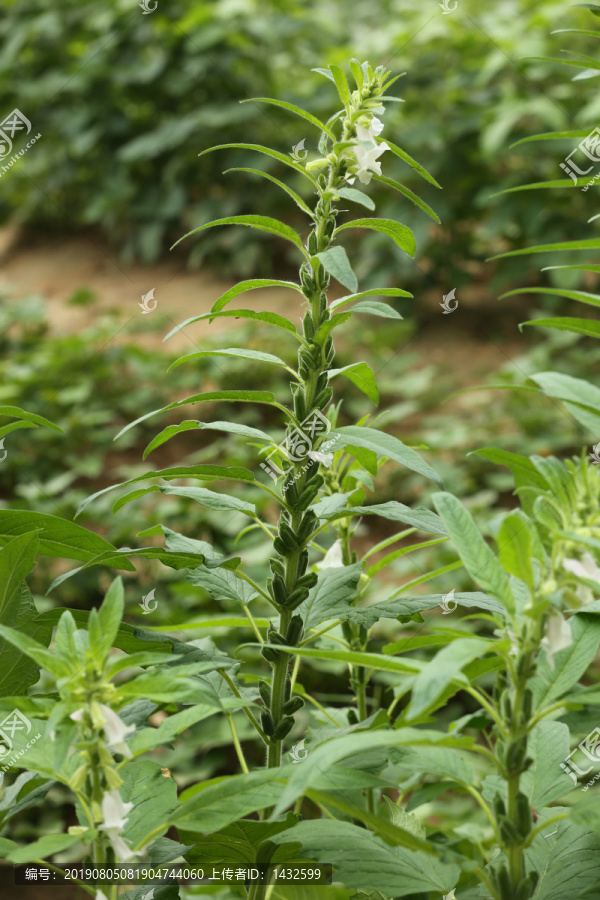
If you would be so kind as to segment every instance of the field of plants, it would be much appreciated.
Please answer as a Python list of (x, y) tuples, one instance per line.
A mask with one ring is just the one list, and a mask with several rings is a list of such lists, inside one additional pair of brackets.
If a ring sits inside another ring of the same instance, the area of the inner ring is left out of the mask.
[(600, 900), (600, 271), (595, 192), (600, 181), (600, 5), (559, 0), (425, 0), (346, 0), (106, 0), (7, 0), (0, 18), (0, 824), (0, 895), (21, 900), (192, 900)]

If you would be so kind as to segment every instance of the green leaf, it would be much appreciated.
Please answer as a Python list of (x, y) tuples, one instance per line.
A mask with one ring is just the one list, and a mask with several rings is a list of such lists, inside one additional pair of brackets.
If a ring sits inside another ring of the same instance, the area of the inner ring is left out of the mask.
[(521, 775), (521, 790), (529, 796), (531, 804), (535, 809), (541, 809), (573, 790), (573, 781), (560, 767), (570, 752), (569, 726), (561, 722), (544, 720), (538, 723), (529, 734), (528, 743), (528, 755), (533, 761), (533, 765)]
[(298, 332), (295, 326), (286, 318), (274, 312), (257, 312), (253, 310), (243, 309), (236, 309), (222, 312), (210, 312), (189, 318), (174, 329), (170, 333), (167, 337), (171, 336), (188, 325), (207, 319), (212, 320), (218, 318), (232, 318), (237, 319), (241, 318), (254, 320), (264, 322), (273, 325), (297, 336)]
[(363, 192), (353, 188), (336, 188), (334, 194), (334, 195), (354, 202), (370, 210), (375, 210), (375, 204), (369, 196)]
[(314, 220), (315, 217), (312, 211), (298, 194), (290, 188), (283, 182), (266, 172), (252, 168), (242, 167), (233, 167), (224, 171), (223, 175), (232, 172), (243, 172), (257, 175), (266, 179), (278, 186), (293, 199), (297, 206)]
[(32, 426), (39, 425), (46, 427), (56, 432), (63, 433), (61, 428), (44, 417), (36, 414), (31, 413), (18, 407), (9, 405), (0, 405), (0, 416), (4, 416), (15, 417), (30, 423)]
[(344, 248), (340, 246), (335, 246), (316, 254), (324, 269), (338, 281), (342, 285), (353, 292), (357, 290), (358, 282), (355, 274), (353, 271)]
[(575, 251), (591, 249), (600, 249), (600, 238), (599, 238), (544, 244), (507, 252), (497, 255), (490, 259), (497, 259), (515, 256), (526, 255), (534, 253), (552, 252), (559, 251)]
[(181, 803), (174, 812), (170, 814), (169, 822), (184, 830), (199, 834), (216, 831), (243, 817), (260, 809), (273, 805), (281, 796), (284, 786), (279, 770), (268, 770), (263, 769), (240, 775), (218, 778), (203, 782), (199, 791)]
[(292, 828), (273, 836), (270, 840), (282, 846), (281, 854), (287, 844), (300, 848), (301, 855), (310, 857), (321, 863), (335, 861), (335, 880), (355, 888), (364, 888), (370, 891), (379, 890), (388, 896), (413, 898), (434, 891), (437, 895), (449, 892), (456, 883), (461, 872), (456, 864), (443, 864), (429, 854), (400, 847), (391, 847), (384, 840), (349, 822), (322, 819), (300, 822)]
[(569, 619), (573, 640), (572, 644), (554, 655), (555, 669), (550, 669), (545, 652), (540, 654), (535, 677), (530, 685), (534, 695), (534, 703), (536, 708), (548, 705), (557, 700), (570, 690), (579, 680), (593, 661), (600, 645), (600, 618), (592, 614), (576, 614)]
[[(529, 458), (494, 448), (483, 448), (473, 452), (477, 455), (495, 464), (505, 466), (511, 470), (515, 480), (515, 487), (533, 486), (543, 489), (547, 488), (547, 482), (539, 473)], [(523, 507), (529, 515), (532, 511), (534, 498), (527, 492), (521, 492), (521, 500)]]
[(244, 348), (226, 348), (226, 349), (198, 351), (194, 353), (181, 357), (171, 364), (168, 370), (168, 372), (184, 363), (197, 359), (205, 357), (218, 357), (223, 356), (235, 358), (248, 359), (270, 363), (288, 369), (287, 364), (280, 358), (271, 354)]
[(499, 551), (499, 560), (505, 571), (521, 579), (527, 586), (532, 595), (534, 590), (534, 574), (531, 561), (532, 553), (532, 542), (527, 526), (527, 517), (517, 511), (504, 518), (500, 527), (497, 540)]
[(357, 586), (362, 570), (362, 563), (358, 562), (352, 565), (321, 570), (318, 574), (318, 583), (310, 590), (308, 598), (298, 607), (298, 614), (302, 615), (306, 631), (324, 621), (336, 617), (336, 613), (331, 610), (340, 603), (349, 604), (356, 598)]
[(600, 295), (578, 290), (570, 290), (563, 288), (552, 288), (544, 287), (540, 288), (532, 287), (525, 287), (512, 290), (500, 295), (499, 299), (520, 294), (529, 293), (553, 295), (575, 300), (596, 307), (600, 306)]
[(212, 401), (263, 403), (276, 406), (274, 393), (262, 391), (231, 391), (219, 391), (196, 394), (170, 404), (166, 406), (152, 411), (140, 417), (126, 426), (116, 435), (115, 440), (141, 422), (157, 414), (192, 403)]
[(293, 161), (291, 157), (261, 145), (242, 143), (233, 143), (214, 146), (206, 150), (199, 154), (200, 156), (223, 149), (247, 149), (256, 151), (276, 159), (299, 173), (309, 180), (314, 187), (317, 184), (316, 179), (301, 165)]
[(200, 566), (186, 576), (186, 580), (191, 584), (202, 587), (209, 592), (217, 602), (224, 599), (246, 605), (258, 597), (257, 592), (233, 570), (225, 569), (210, 569), (205, 566)]
[(386, 503), (363, 506), (351, 507), (340, 510), (334, 509), (330, 512), (324, 511), (319, 513), (319, 517), (331, 520), (342, 518), (349, 516), (374, 514), (392, 521), (399, 521), (413, 526), (424, 532), (447, 535), (446, 529), (441, 519), (434, 513), (424, 507), (411, 508), (396, 501), (390, 501)]
[(61, 834), (56, 833), (44, 835), (26, 846), (13, 850), (6, 854), (6, 859), (11, 862), (17, 865), (44, 859), (67, 849), (77, 843), (81, 842), (81, 837), (77, 835)]
[(370, 301), (366, 301), (364, 302), (355, 304), (351, 309), (351, 313), (357, 313), (368, 314), (386, 318), (392, 318), (400, 320), (403, 318), (395, 309), (386, 304)]
[(456, 678), (465, 665), (489, 651), (493, 646), (490, 641), (476, 638), (459, 638), (443, 649), (431, 660), (426, 668), (418, 675), (413, 687), (411, 701), (406, 714), (406, 721), (411, 722), (419, 718), (433, 707), (451, 681)]
[(239, 101), (242, 103), (251, 102), (258, 102), (270, 104), (289, 110), (312, 124), (320, 130), (325, 132), (335, 141), (335, 135), (327, 126), (314, 116), (305, 110), (290, 103), (270, 98), (256, 97)]
[(358, 426), (347, 426), (334, 429), (329, 438), (336, 442), (329, 447), (329, 452), (334, 452), (344, 446), (353, 445), (374, 451), (380, 457), (384, 456), (432, 480), (442, 487), (441, 477), (420, 456), (416, 451), (409, 447), (393, 436), (373, 428)]
[(122, 579), (120, 577), (113, 580), (104, 598), (99, 610), (92, 609), (90, 613), (89, 626), (90, 641), (92, 650), (99, 655), (101, 659), (105, 657), (109, 650), (113, 645), (123, 616), (124, 606), (124, 595)]
[(436, 223), (441, 224), (441, 221), (433, 209), (413, 192), (402, 184), (394, 180), (384, 176), (373, 174), (373, 180), (386, 184), (391, 187), (403, 195), (433, 219)]
[(333, 76), (336, 87), (340, 98), (347, 111), (349, 111), (350, 105), (350, 93), (348, 83), (344, 72), (338, 65), (330, 65), (329, 68)]
[(58, 678), (67, 677), (72, 674), (71, 666), (29, 636), (8, 626), (0, 625), (0, 636), (31, 658), (37, 665), (46, 669)]
[[(405, 162), (427, 181), (434, 186), (441, 189), (441, 185), (436, 180), (428, 171), (399, 147), (386, 138), (385, 142), (393, 153)], [(382, 138), (376, 138), (377, 143), (380, 143), (384, 142)]]
[(531, 320), (520, 323), (519, 328), (528, 325), (532, 325), (538, 327), (546, 327), (579, 334), (595, 338), (600, 338), (600, 321), (567, 317), (561, 317), (557, 318), (543, 318)]
[[(90, 503), (98, 497), (118, 488), (126, 487), (132, 484), (156, 478), (161, 478), (165, 480), (195, 478), (201, 480), (214, 480), (225, 479), (238, 480), (246, 482), (254, 482), (254, 475), (250, 470), (240, 467), (228, 467), (208, 465), (185, 467), (174, 467), (147, 472), (121, 483), (107, 487), (87, 497), (79, 506), (76, 515), (80, 514)], [(158, 490), (158, 486), (154, 486), (154, 490)]]
[(449, 533), (470, 576), (481, 585), (484, 590), (500, 601), (509, 612), (514, 612), (515, 603), (508, 577), (493, 552), (485, 542), (470, 514), (455, 497), (448, 493), (435, 493), (433, 497), (433, 502)]
[(362, 392), (366, 394), (373, 403), (377, 405), (379, 401), (379, 394), (373, 370), (366, 362), (357, 362), (339, 369), (330, 369), (327, 374), (329, 379), (341, 374), (357, 386)]
[[(414, 236), (411, 230), (391, 219), (368, 218), (366, 219), (357, 219), (337, 227), (334, 232), (334, 235), (349, 228), (363, 228), (379, 232), (391, 238), (397, 246), (411, 257), (414, 257), (416, 248)], [(356, 289), (350, 287), (351, 291)]]
[(198, 420), (186, 420), (178, 425), (168, 426), (154, 438), (146, 448), (143, 455), (144, 460), (155, 449), (165, 443), (173, 437), (183, 432), (200, 429), (214, 430), (238, 434), (247, 437), (264, 441), (269, 444), (273, 443), (271, 437), (259, 429), (240, 424), (221, 421), (202, 422)]
[(156, 836), (156, 829), (164, 823), (164, 831), (166, 831), (169, 814), (177, 805), (177, 785), (173, 777), (166, 777), (159, 764), (150, 760), (135, 760), (127, 763), (120, 773), (124, 783), (119, 790), (125, 803), (132, 803), (133, 807), (127, 815), (127, 821), (123, 831), (123, 837), (132, 848), (140, 845), (151, 835)]
[(214, 510), (223, 511), (233, 510), (243, 512), (253, 518), (257, 515), (254, 504), (226, 494), (214, 492), (206, 489), (189, 487), (164, 487), (160, 489), (163, 494), (179, 496), (189, 498), (194, 500), (201, 505)]
[(11, 623), (17, 618), (21, 599), (21, 584), (34, 568), (38, 544), (38, 537), (36, 532), (32, 532), (13, 537), (0, 551), (0, 623), (5, 624)]
[[(589, 825), (580, 825), (570, 821), (560, 821), (549, 824), (535, 839), (533, 844), (525, 853), (528, 869), (534, 869), (541, 874), (534, 896), (535, 900), (591, 900), (597, 892), (597, 887), (600, 882), (600, 841), (597, 835), (591, 833)], [(594, 801), (597, 810), (597, 797), (591, 796), (570, 810), (557, 806), (538, 812), (541, 825), (547, 817), (569, 812), (575, 820), (585, 804)]]
[(291, 228), (278, 220), (271, 217), (256, 215), (240, 215), (218, 219), (197, 227), (178, 240), (171, 248), (172, 249), (185, 239), (201, 231), (218, 226), (233, 224), (242, 225), (257, 229), (284, 239), (294, 244), (308, 260), (308, 255), (305, 250), (300, 236)]
[(595, 435), (600, 424), (600, 389), (595, 385), (585, 380), (556, 372), (544, 372), (529, 376), (547, 396), (562, 400), (571, 414)]
[(363, 298), (373, 296), (389, 296), (412, 297), (413, 295), (406, 291), (394, 288), (383, 288), (379, 289), (373, 289), (348, 295), (338, 299), (332, 302), (329, 307), (332, 312), (339, 307)]
[[(103, 538), (79, 525), (52, 515), (24, 510), (7, 510), (0, 510), (0, 543), (4, 544), (13, 537), (36, 530), (39, 541), (38, 553), (45, 555), (68, 559), (87, 560), (101, 553), (115, 549), (113, 545)], [(133, 571), (134, 567), (127, 564), (128, 570)]]

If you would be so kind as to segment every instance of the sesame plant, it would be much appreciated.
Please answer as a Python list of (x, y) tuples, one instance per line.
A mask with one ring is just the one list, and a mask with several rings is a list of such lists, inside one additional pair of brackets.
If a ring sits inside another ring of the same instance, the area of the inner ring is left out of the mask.
[[(167, 424), (146, 448), (144, 459), (185, 432), (217, 431), (255, 447), (256, 468), (209, 463), (154, 469), (96, 493), (79, 508), (118, 486), (122, 491), (113, 511), (156, 494), (187, 500), (205, 514), (240, 518), (235, 557), (199, 536), (150, 522), (138, 537), (154, 541), (147, 546), (117, 548), (78, 524), (25, 510), (0, 510), (0, 649), (3, 655), (0, 728), (6, 771), (21, 770), (0, 800), (0, 852), (10, 863), (41, 863), (76, 880), (97, 900), (143, 900), (148, 886), (107, 884), (97, 872), (116, 866), (170, 866), (152, 895), (158, 900), (208, 893), (219, 898), (338, 900), (483, 900), (547, 900), (593, 897), (599, 880), (600, 821), (593, 795), (572, 797), (588, 774), (570, 748), (575, 735), (584, 758), (597, 761), (596, 687), (579, 685), (600, 645), (600, 469), (586, 459), (529, 458), (487, 448), (480, 455), (513, 471), (520, 507), (497, 516), (487, 525), (496, 553), (462, 502), (443, 489), (432, 494), (436, 512), (397, 501), (366, 502), (382, 465), (395, 463), (442, 489), (440, 477), (417, 450), (377, 427), (373, 414), (345, 425), (343, 404), (334, 402), (335, 378), (345, 377), (375, 405), (378, 400), (376, 377), (365, 361), (335, 369), (335, 333), (354, 315), (398, 319), (398, 312), (381, 298), (406, 297), (400, 287), (361, 291), (342, 241), (350, 228), (379, 232), (412, 257), (416, 245), (410, 230), (392, 219), (340, 217), (356, 204), (373, 212), (367, 186), (377, 180), (436, 218), (435, 213), (400, 182), (382, 173), (383, 162), (399, 159), (432, 183), (431, 176), (382, 132), (392, 79), (386, 70), (350, 61), (354, 90), (340, 67), (318, 70), (336, 87), (342, 107), (325, 122), (289, 103), (262, 97), (259, 101), (295, 114), (318, 131), (318, 157), (302, 160), (261, 145), (223, 144), (212, 151), (253, 150), (293, 172), (292, 185), (266, 170), (248, 170), (284, 191), (307, 218), (307, 237), (270, 216), (236, 215), (205, 223), (190, 234), (225, 225), (247, 226), (293, 244), (301, 260), (298, 281), (242, 280), (216, 300), (211, 311), (176, 326), (187, 329), (200, 319), (243, 318), (278, 337), (277, 354), (248, 347), (197, 350), (172, 364), (190, 366), (207, 357), (235, 358), (288, 373), (291, 397), (235, 388), (199, 392), (141, 416), (123, 432), (154, 416), (212, 402), (267, 406), (281, 424), (276, 435), (236, 420), (189, 419)], [(134, 573), (137, 558), (169, 566), (197, 602), (197, 617), (145, 629), (126, 621), (122, 580), (114, 578), (99, 609), (37, 611), (26, 581), (39, 553), (78, 561), (54, 580), (51, 592), (84, 569), (99, 565)], [(72, 811), (69, 826), (26, 843), (8, 821), (30, 807), (47, 808), (49, 791)], [(228, 731), (222, 767), (213, 779), (196, 773), (181, 791), (174, 741), (193, 745), (195, 767), (223, 722)], [(333, 864), (332, 885), (286, 884), (272, 868), (269, 883), (243, 877), (247, 866), (301, 863)], [(227, 306), (242, 293), (267, 287), (288, 288), (295, 302), (289, 316)], [(184, 888), (170, 872), (176, 863), (233, 872), (204, 887)], [(414, 590), (462, 568), (477, 590), (427, 593)], [(399, 530), (365, 550), (359, 523), (374, 516), (400, 525)], [(440, 543), (453, 561), (423, 571), (418, 561)], [(396, 564), (413, 553), (418, 576), (398, 585)], [(332, 279), (351, 293), (332, 300)]]

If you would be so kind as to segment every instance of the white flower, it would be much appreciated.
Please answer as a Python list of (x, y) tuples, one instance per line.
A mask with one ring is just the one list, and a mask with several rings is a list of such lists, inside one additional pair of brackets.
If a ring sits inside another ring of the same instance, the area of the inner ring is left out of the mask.
[[(361, 183), (368, 184), (371, 180), (373, 173), (381, 176), (381, 163), (377, 162), (378, 158), (390, 147), (385, 142), (373, 145), (369, 150), (359, 144), (346, 154), (354, 161), (349, 170), (352, 175), (356, 175)], [(347, 179), (350, 184), (354, 183), (355, 178)]]
[[(135, 729), (135, 725), (126, 725), (120, 717), (108, 706), (104, 704), (98, 704), (103, 719), (102, 724), (105, 734), (107, 743), (119, 753), (129, 758), (132, 758), (132, 753), (125, 741), (125, 737)], [(81, 721), (85, 713), (85, 709), (81, 708), (70, 714), (70, 718), (77, 722)]]
[(344, 565), (342, 558), (342, 547), (341, 540), (337, 539), (329, 549), (321, 562), (316, 564), (316, 568), (320, 570), (329, 568), (340, 567)]
[(315, 461), (321, 463), (326, 466), (330, 466), (333, 460), (333, 454), (329, 453), (323, 453), (316, 451), (309, 451), (308, 456)]
[(367, 141), (375, 143), (375, 137), (379, 135), (383, 129), (383, 124), (380, 119), (373, 116), (368, 127), (364, 127), (363, 125), (359, 124), (356, 125), (356, 133), (359, 141)]
[(98, 830), (105, 831), (109, 839), (118, 861), (127, 862), (140, 854), (132, 851), (122, 838), (121, 833), (127, 821), (127, 815), (133, 808), (133, 803), (123, 803), (119, 790), (104, 791), (101, 807), (103, 824), (98, 826)]
[(545, 649), (549, 666), (553, 671), (555, 667), (554, 654), (565, 648), (570, 646), (573, 642), (572, 633), (569, 623), (559, 611), (553, 610), (548, 619), (546, 625), (546, 634), (542, 639), (541, 644)]
[[(581, 561), (570, 558), (563, 559), (563, 565), (564, 569), (580, 578), (594, 581), (598, 583), (600, 590), (600, 568), (596, 563), (594, 559), (589, 552), (585, 552), (582, 557)], [(587, 606), (594, 602), (594, 596), (592, 590), (586, 585), (579, 585), (575, 592), (582, 606)]]
[(125, 741), (125, 737), (130, 733), (135, 731), (135, 725), (126, 725), (120, 717), (109, 707), (101, 703), (100, 705), (104, 718), (103, 726), (107, 742), (115, 751), (129, 758), (132, 758), (132, 753)]

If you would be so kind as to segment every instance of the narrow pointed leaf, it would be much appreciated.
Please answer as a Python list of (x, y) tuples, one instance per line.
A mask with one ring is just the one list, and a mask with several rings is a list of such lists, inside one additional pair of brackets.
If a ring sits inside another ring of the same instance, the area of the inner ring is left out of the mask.
[(317, 181), (302, 165), (293, 161), (291, 157), (261, 145), (242, 143), (231, 143), (211, 147), (199, 154), (200, 156), (223, 149), (247, 149), (259, 152), (275, 159), (293, 169), (306, 178), (316, 187)]
[(428, 171), (399, 147), (387, 139), (380, 138), (376, 138), (377, 143), (385, 142), (393, 153), (405, 162), (427, 181), (434, 186), (441, 189), (441, 185), (436, 180)]
[(335, 135), (327, 126), (314, 116), (305, 110), (290, 103), (276, 99), (268, 98), (258, 97), (256, 98), (250, 98), (240, 101), (241, 103), (252, 102), (260, 102), (277, 106), (292, 112), (309, 122), (322, 131), (325, 131), (335, 142)]
[(334, 235), (350, 228), (363, 228), (376, 231), (385, 235), (392, 239), (397, 246), (411, 257), (414, 257), (416, 248), (415, 240), (412, 231), (408, 228), (391, 219), (367, 218), (369, 219), (358, 219), (343, 224), (336, 229)]
[(434, 481), (438, 485), (442, 485), (441, 478), (429, 464), (425, 462), (417, 452), (393, 436), (377, 429), (355, 426), (348, 426), (334, 429), (329, 438), (335, 440), (335, 444), (331, 445), (329, 452), (333, 452), (343, 446), (353, 445), (374, 451), (380, 457), (384, 456)]
[(218, 219), (200, 226), (187, 233), (174, 244), (171, 249), (187, 238), (207, 229), (223, 225), (241, 225), (253, 228), (286, 239), (292, 243), (308, 258), (300, 236), (291, 228), (278, 220), (271, 217), (256, 215), (241, 215)]
[(308, 215), (313, 220), (315, 217), (312, 211), (300, 196), (283, 182), (268, 173), (256, 169), (244, 167), (233, 167), (225, 170), (223, 174), (227, 174), (231, 172), (243, 172), (257, 175), (266, 179), (275, 184), (291, 197), (299, 208)]
[(373, 174), (373, 179), (377, 181), (385, 184), (391, 187), (403, 195), (433, 219), (439, 225), (441, 221), (433, 209), (412, 191), (400, 183), (387, 177)]
[(335, 246), (316, 254), (326, 271), (335, 278), (338, 282), (351, 291), (356, 291), (358, 286), (358, 282), (344, 248), (340, 246)]
[(329, 307), (332, 312), (339, 307), (366, 297), (377, 296), (412, 297), (412, 294), (404, 290), (393, 288), (384, 288), (380, 289), (373, 289), (344, 296), (332, 302)]

